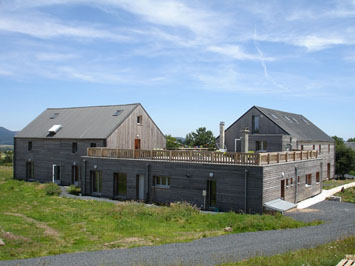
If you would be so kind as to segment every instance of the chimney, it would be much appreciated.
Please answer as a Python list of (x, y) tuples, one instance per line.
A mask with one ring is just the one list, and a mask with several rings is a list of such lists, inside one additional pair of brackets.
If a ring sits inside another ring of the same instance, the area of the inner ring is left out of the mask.
[(246, 153), (248, 153), (249, 148), (248, 147), (249, 138), (248, 136), (250, 132), (248, 129), (249, 128), (244, 128), (246, 129), (241, 130), (241, 136), (242, 134), (241, 141), (241, 152)]
[(225, 144), (225, 134), (224, 127), (225, 123), (224, 122), (220, 122), (220, 140), (219, 138), (220, 142), (220, 150), (224, 150)]

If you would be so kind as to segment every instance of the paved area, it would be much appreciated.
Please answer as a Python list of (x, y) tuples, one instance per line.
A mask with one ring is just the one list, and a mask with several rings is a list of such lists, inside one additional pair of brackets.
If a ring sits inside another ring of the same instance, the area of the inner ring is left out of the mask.
[(355, 204), (340, 202), (325, 201), (315, 205), (308, 209), (297, 209), (285, 214), (301, 221), (323, 220), (326, 222), (321, 225), (296, 229), (290, 229), (226, 235), (217, 237), (200, 239), (189, 243), (181, 243), (158, 246), (143, 247), (128, 249), (117, 249), (101, 251), (75, 253), (23, 260), (0, 262), (0, 265), (113, 265), (213, 265), (231, 261), (238, 261), (250, 257), (260, 255), (271, 255), (302, 248), (310, 248), (334, 240), (351, 235), (355, 235)]

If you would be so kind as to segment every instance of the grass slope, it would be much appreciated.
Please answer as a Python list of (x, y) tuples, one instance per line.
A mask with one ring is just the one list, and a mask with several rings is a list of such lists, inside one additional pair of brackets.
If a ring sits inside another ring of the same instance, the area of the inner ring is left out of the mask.
[(345, 190), (343, 191), (345, 192), (340, 192), (335, 194), (335, 196), (339, 196), (343, 199), (341, 200), (345, 202), (355, 203), (355, 187), (350, 187), (352, 188), (349, 188)]
[(336, 187), (339, 186), (354, 182), (354, 180), (348, 179), (343, 180), (337, 179), (333, 179), (331, 180), (327, 180), (323, 182), (323, 189), (324, 189), (328, 190)]
[(72, 199), (46, 195), (45, 191), (47, 185), (13, 180), (11, 170), (0, 169), (0, 236), (5, 242), (5, 246), (0, 247), (0, 260), (18, 259), (82, 251), (98, 250), (114, 248), (126, 248), (145, 245), (156, 245), (175, 242), (183, 242), (205, 237), (227, 234), (223, 229), (228, 226), (233, 227), (233, 233), (288, 228), (294, 228), (309, 225), (281, 215), (244, 215), (232, 213), (226, 213), (215, 215), (202, 213), (195, 208), (183, 203), (172, 204), (171, 207), (159, 207), (136, 203), (112, 203), (89, 200)]
[(271, 265), (276, 266), (280, 266), (287, 265), (292, 266), (307, 265), (328, 266), (332, 266), (337, 265), (340, 260), (344, 258), (346, 254), (355, 254), (355, 237), (353, 236), (347, 238), (319, 246), (315, 248), (309, 249), (302, 249), (297, 251), (289, 252), (282, 254), (269, 257), (257, 257), (236, 263), (232, 263), (222, 264), (225, 266), (241, 266), (254, 265), (267, 266)]

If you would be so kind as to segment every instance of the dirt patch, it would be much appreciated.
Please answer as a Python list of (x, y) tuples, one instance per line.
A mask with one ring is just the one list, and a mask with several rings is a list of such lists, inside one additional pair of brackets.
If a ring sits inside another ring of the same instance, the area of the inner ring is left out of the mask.
[(153, 242), (149, 240), (143, 238), (135, 237), (128, 237), (130, 238), (125, 238), (115, 241), (107, 243), (104, 244), (105, 247), (114, 248), (112, 247), (124, 248), (128, 248), (128, 247), (133, 245), (146, 246), (153, 245)]
[(3, 214), (10, 215), (20, 217), (24, 219), (25, 221), (33, 223), (37, 226), (36, 227), (46, 230), (44, 232), (45, 235), (55, 237), (59, 237), (59, 233), (54, 229), (50, 227), (43, 222), (41, 222), (37, 220), (33, 219), (22, 214), (16, 213), (5, 213)]
[(4, 239), (13, 240), (20, 240), (26, 242), (30, 241), (31, 240), (27, 238), (22, 236), (16, 235), (10, 232), (6, 232), (2, 234), (2, 236)]

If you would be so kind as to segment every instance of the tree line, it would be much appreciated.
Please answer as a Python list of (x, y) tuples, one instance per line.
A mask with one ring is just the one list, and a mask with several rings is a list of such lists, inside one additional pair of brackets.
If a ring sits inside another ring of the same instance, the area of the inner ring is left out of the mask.
[[(350, 174), (355, 175), (355, 151), (345, 145), (344, 140), (341, 138), (336, 136), (332, 136), (335, 141), (335, 173), (343, 179), (345, 174)], [(351, 138), (347, 140), (349, 141), (347, 142), (355, 142), (355, 138)]]

